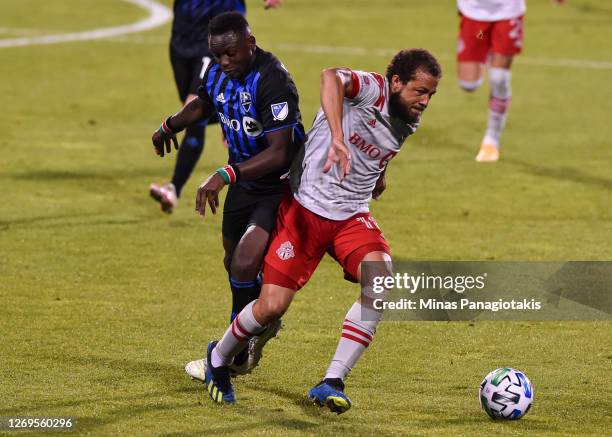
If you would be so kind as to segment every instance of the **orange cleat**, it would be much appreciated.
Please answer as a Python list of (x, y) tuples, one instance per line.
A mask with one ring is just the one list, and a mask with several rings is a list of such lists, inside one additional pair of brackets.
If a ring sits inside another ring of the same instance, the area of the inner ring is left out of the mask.
[(493, 145), (489, 144), (483, 143), (478, 154), (475, 159), (478, 162), (495, 162), (499, 160), (499, 149)]

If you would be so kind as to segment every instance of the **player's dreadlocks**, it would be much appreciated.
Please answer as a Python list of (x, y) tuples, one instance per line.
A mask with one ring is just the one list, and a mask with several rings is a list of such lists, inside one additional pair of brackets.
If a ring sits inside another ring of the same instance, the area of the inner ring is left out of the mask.
[(431, 53), (424, 49), (413, 49), (409, 50), (402, 50), (394, 56), (387, 68), (386, 77), (390, 82), (393, 75), (398, 75), (403, 83), (414, 79), (417, 70), (421, 69), (427, 72), (437, 78), (441, 78), (442, 72), (441, 68), (437, 60)]
[(228, 32), (242, 33), (248, 31), (249, 25), (244, 16), (238, 12), (226, 12), (218, 15), (210, 21), (209, 28), (209, 35), (221, 35)]

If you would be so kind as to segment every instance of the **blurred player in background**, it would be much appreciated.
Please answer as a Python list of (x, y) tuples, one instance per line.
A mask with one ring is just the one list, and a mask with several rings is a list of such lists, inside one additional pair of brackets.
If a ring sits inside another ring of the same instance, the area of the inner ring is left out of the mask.
[[(227, 12), (217, 16), (210, 23), (210, 51), (214, 61), (207, 66), (197, 96), (173, 116), (167, 118), (153, 135), (152, 141), (158, 154), (162, 156), (171, 150), (171, 141), (177, 146), (175, 135), (183, 129), (217, 114), (228, 143), (229, 164), (221, 167), (199, 186), (195, 208), (204, 216), (206, 202), (214, 214), (219, 204), (219, 193), (226, 185), (230, 185), (224, 205), (222, 227), (225, 266), (232, 293), (232, 306), (231, 321), (247, 305), (259, 296), (261, 285), (261, 267), (271, 232), (275, 224), (278, 207), (286, 187), (280, 176), (288, 172), (291, 161), (302, 145), (305, 135), (299, 110), (297, 89), (283, 64), (273, 55), (258, 48), (245, 18), (238, 12)], [(279, 320), (249, 344), (244, 344), (232, 370), (237, 374), (246, 373), (256, 366), (261, 356), (261, 347), (281, 329)], [(186, 365), (186, 372), (194, 378), (203, 380), (206, 363), (202, 360), (197, 360)], [(215, 297), (209, 296), (210, 303)]]
[[(296, 158), (291, 170), (293, 196), (286, 196), (279, 210), (276, 229), (264, 262), (263, 287), (259, 298), (245, 307), (218, 342), (210, 342), (207, 352), (208, 364), (205, 381), (212, 399), (217, 402), (235, 403), (233, 384), (230, 379), (229, 367), (244, 344), (284, 314), (297, 291), (307, 283), (326, 251), (342, 265), (346, 279), (355, 282), (362, 281), (362, 294), (346, 315), (337, 349), (323, 380), (309, 391), (309, 397), (321, 406), (325, 406), (340, 414), (351, 408), (351, 401), (344, 393), (344, 379), (371, 342), (383, 312), (374, 308), (368, 295), (368, 284), (361, 275), (362, 262), (367, 261), (384, 265), (384, 274), (391, 274), (391, 261), (389, 247), (381, 231), (368, 210), (372, 194), (388, 163), (399, 151), (405, 139), (415, 131), (441, 77), (441, 69), (436, 59), (426, 50), (406, 50), (398, 53), (388, 66), (386, 76), (342, 68), (328, 69), (323, 72), (320, 93), (322, 106), (308, 135), (303, 155)], [(336, 290), (328, 290), (332, 297)]]
[[(486, 63), (489, 63), (489, 78), (490, 92), (487, 128), (475, 161), (482, 162), (496, 162), (499, 158), (500, 138), (505, 125), (511, 100), (511, 67), (514, 56), (521, 52), (523, 44), (524, 15), (526, 10), (525, 0), (457, 0), (460, 17), (460, 26), (457, 52), (459, 87), (470, 92), (475, 91), (482, 83)], [(560, 4), (566, 0), (554, 0)]]
[[(173, 8), (174, 16), (170, 44), (170, 58), (176, 84), (181, 102), (187, 103), (195, 97), (204, 72), (204, 66), (211, 61), (208, 46), (208, 28), (210, 20), (221, 13), (229, 11), (234, 11), (246, 14), (245, 0), (175, 0)], [(187, 127), (177, 156), (173, 175), (171, 181), (164, 184), (150, 184), (150, 194), (161, 206), (162, 211), (170, 214), (177, 203), (183, 187), (187, 181), (204, 148), (205, 142), (205, 128), (207, 123), (218, 121), (214, 118), (210, 121), (202, 121)], [(266, 9), (279, 7), (282, 0), (266, 0), (263, 5)]]
[(524, 0), (457, 0), (460, 13), (460, 28), (458, 40), (458, 74), (460, 87), (467, 91), (474, 91), (482, 84), (485, 65), (489, 61), (489, 76), (490, 92), (487, 128), (476, 161), (481, 162), (493, 162), (499, 159), (500, 138), (506, 122), (507, 114), (511, 99), (511, 66), (513, 57), (521, 52), (523, 41), (523, 19), (526, 8)]

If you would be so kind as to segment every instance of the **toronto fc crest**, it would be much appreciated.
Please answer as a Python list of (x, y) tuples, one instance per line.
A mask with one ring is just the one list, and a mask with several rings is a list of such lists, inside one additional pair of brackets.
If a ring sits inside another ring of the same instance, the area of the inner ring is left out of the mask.
[(282, 243), (278, 249), (277, 248), (276, 253), (281, 260), (287, 260), (294, 257), (295, 256), (294, 251), (293, 245), (289, 241), (285, 241), (287, 242)]

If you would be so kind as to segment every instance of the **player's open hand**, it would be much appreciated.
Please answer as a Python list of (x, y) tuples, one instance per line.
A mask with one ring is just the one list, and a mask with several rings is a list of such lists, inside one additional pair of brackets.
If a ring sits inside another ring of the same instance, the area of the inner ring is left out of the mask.
[(349, 150), (343, 140), (337, 139), (333, 139), (328, 152), (328, 156), (324, 166), (323, 171), (325, 173), (329, 172), (333, 165), (337, 165), (338, 167), (341, 182), (343, 180), (349, 172), (351, 167), (351, 155)]
[(164, 147), (166, 153), (171, 153), (171, 141), (177, 151), (179, 147), (178, 142), (175, 134), (171, 133), (166, 133), (160, 128), (153, 133), (152, 138), (152, 142), (155, 148), (155, 151), (158, 156), (163, 157), (164, 155)]
[(216, 214), (216, 211), (219, 205), (219, 193), (225, 185), (225, 183), (221, 176), (216, 172), (208, 177), (199, 187), (196, 196), (196, 211), (204, 218), (206, 207), (207, 202), (213, 214)]

